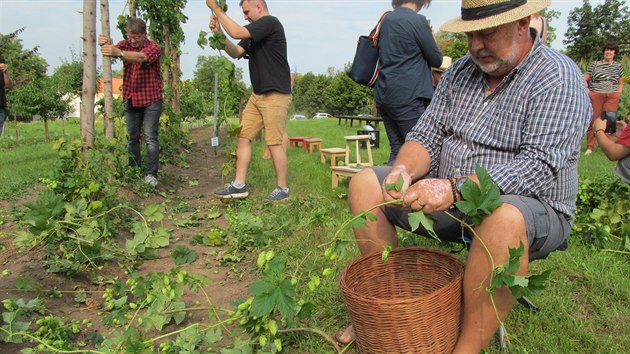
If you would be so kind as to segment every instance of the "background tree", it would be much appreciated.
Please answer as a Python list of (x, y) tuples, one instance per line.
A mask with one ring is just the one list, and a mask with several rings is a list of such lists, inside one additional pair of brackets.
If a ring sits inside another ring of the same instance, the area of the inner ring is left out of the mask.
[(556, 29), (553, 25), (553, 21), (559, 19), (561, 14), (559, 11), (547, 9), (543, 9), (539, 14), (547, 20), (548, 29), (547, 42), (550, 46), (557, 37)]
[(183, 118), (189, 118), (197, 120), (201, 120), (208, 116), (213, 110), (212, 106), (214, 101), (209, 99), (208, 95), (200, 90), (190, 81), (186, 81), (181, 84), (182, 89), (180, 109)]
[(57, 89), (57, 84), (52, 77), (43, 77), (32, 81), (28, 84), (18, 85), (11, 91), (11, 95), (7, 98), (9, 107), (14, 115), (30, 121), (34, 115), (40, 115), (44, 120), (44, 131), (45, 140), (49, 141), (48, 124), (48, 119), (62, 117), (69, 113), (71, 109), (70, 103), (70, 97)]
[(468, 47), (466, 35), (462, 33), (455, 33), (440, 31), (436, 35), (436, 41), (443, 55), (451, 57), (454, 61), (467, 54), (468, 50)]
[[(218, 98), (219, 110), (224, 117), (226, 115), (231, 116), (238, 115), (241, 101), (246, 98), (249, 94), (248, 90), (242, 80), (243, 76), (242, 69), (236, 68), (232, 61), (221, 55), (215, 56), (198, 56), (196, 68), (192, 82), (193, 88), (202, 94), (204, 98), (204, 108), (208, 109), (204, 113), (205, 116), (210, 115), (214, 112), (214, 74), (218, 73)], [(186, 90), (187, 93), (195, 92), (191, 89)]]
[[(9, 66), (12, 79), (30, 79), (34, 80), (45, 76), (48, 65), (46, 61), (40, 57), (38, 52), (39, 48), (38, 46), (31, 49), (24, 49), (19, 35), (25, 31), (25, 28), (21, 28), (6, 35), (0, 33), (0, 55)], [(9, 95), (11, 94), (9, 90)]]
[[(293, 91), (293, 105), (296, 112), (300, 112), (310, 116), (315, 113), (323, 110), (327, 105), (325, 98), (322, 94), (330, 82), (330, 77), (320, 74), (315, 75), (311, 71), (303, 75), (300, 75), (295, 79)], [(334, 114), (338, 114), (338, 112), (330, 112)]]
[(630, 12), (625, 1), (619, 0), (606, 0), (604, 3), (593, 8), (588, 0), (583, 0), (582, 6), (571, 11), (568, 17), (568, 25), (569, 29), (565, 35), (566, 39), (562, 42), (566, 45), (566, 51), (569, 56), (577, 62), (587, 63), (592, 61), (601, 57), (602, 51), (602, 47), (608, 42), (616, 42), (620, 47), (620, 56), (628, 54), (630, 43)]
[(55, 69), (51, 77), (57, 88), (57, 89), (63, 93), (68, 93), (77, 96), (81, 94), (83, 77), (83, 64), (79, 56), (73, 52), (70, 60), (63, 59), (61, 64)]
[(372, 88), (358, 84), (350, 79), (350, 77), (345, 73), (350, 64), (347, 64), (343, 72), (338, 72), (335, 76), (331, 78), (324, 92), (324, 96), (326, 100), (325, 109), (326, 112), (333, 112), (338, 115), (373, 114), (373, 105), (374, 101)]

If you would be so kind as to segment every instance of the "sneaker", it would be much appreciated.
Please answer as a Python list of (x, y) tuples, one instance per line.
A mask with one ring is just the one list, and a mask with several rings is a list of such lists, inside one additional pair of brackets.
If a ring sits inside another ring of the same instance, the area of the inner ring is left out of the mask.
[(248, 191), (246, 185), (241, 188), (237, 188), (232, 185), (232, 183), (225, 184), (225, 189), (214, 193), (215, 197), (226, 199), (240, 199), (248, 197)]
[(267, 200), (274, 201), (284, 201), (289, 199), (289, 190), (285, 191), (280, 187), (276, 187), (266, 198)]
[(155, 188), (158, 184), (158, 181), (156, 177), (152, 175), (146, 175), (144, 182), (150, 185)]
[(587, 149), (585, 152), (585, 155), (589, 155), (592, 154), (592, 150), (591, 149)]

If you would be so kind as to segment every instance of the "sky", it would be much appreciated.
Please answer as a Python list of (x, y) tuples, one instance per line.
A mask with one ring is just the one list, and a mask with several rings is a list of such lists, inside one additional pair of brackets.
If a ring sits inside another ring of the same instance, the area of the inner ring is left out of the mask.
[[(288, 55), (296, 62), (298, 74), (312, 73), (325, 74), (330, 67), (340, 70), (353, 59), (357, 39), (359, 35), (367, 35), (383, 12), (391, 9), (391, 0), (267, 0), (270, 13), (282, 22), (287, 37)], [(39, 45), (39, 53), (49, 64), (49, 73), (65, 61), (69, 61), (81, 53), (82, 15), (83, 0), (0, 0), (0, 33), (7, 34), (25, 26), (25, 31), (19, 35), (25, 50)], [(182, 47), (181, 65), (184, 79), (194, 78), (195, 67), (199, 56), (216, 55), (221, 53), (210, 48), (202, 49), (196, 44), (200, 29), (209, 32), (208, 24), (211, 13), (203, 0), (188, 0), (184, 13), (189, 19), (183, 24), (186, 40)], [(433, 0), (428, 8), (423, 9), (419, 12), (428, 18), (436, 32), (445, 21), (459, 16), (460, 0)], [(577, 0), (552, 0), (550, 9), (561, 12), (561, 17), (550, 24), (555, 27), (558, 38), (551, 44), (552, 49), (564, 49), (562, 41), (567, 30), (567, 17), (570, 11), (581, 6), (582, 2)], [(126, 0), (109, 0), (111, 20), (113, 24), (117, 16), (127, 12)], [(228, 0), (228, 14), (240, 25), (246, 24), (239, 6), (239, 0)], [(235, 60), (235, 64), (244, 70), (244, 81), (249, 85), (249, 76), (246, 60)], [(112, 35), (115, 42), (123, 37), (113, 26)], [(590, 0), (591, 5), (595, 6), (604, 2), (604, 0)], [(113, 67), (120, 70), (120, 63)], [(100, 30), (100, 21), (96, 25)]]

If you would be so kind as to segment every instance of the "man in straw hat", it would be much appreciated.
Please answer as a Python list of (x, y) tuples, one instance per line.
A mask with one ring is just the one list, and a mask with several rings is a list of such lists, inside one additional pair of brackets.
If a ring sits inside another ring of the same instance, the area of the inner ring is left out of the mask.
[[(552, 251), (566, 248), (574, 215), (578, 181), (578, 163), (581, 140), (590, 120), (591, 111), (588, 93), (580, 70), (568, 57), (543, 45), (537, 36), (532, 36), (529, 29), (530, 16), (547, 7), (551, 0), (462, 0), (461, 17), (447, 22), (440, 28), (445, 31), (466, 33), (469, 53), (455, 62), (444, 72), (431, 104), (411, 132), (392, 166), (378, 166), (361, 171), (352, 178), (349, 187), (349, 207), (354, 214), (387, 200), (402, 199), (403, 207), (388, 206), (374, 210), (376, 221), (368, 221), (366, 227), (353, 229), (361, 254), (381, 252), (387, 244), (397, 245), (396, 226), (409, 230), (408, 213), (422, 210), (435, 218), (434, 230), (442, 240), (470, 242), (463, 287), (463, 320), (460, 333), (453, 353), (477, 353), (488, 344), (515, 301), (508, 288), (495, 290), (494, 306), (486, 289), (492, 272), (489, 251), (496, 265), (504, 264), (509, 255), (508, 248), (518, 248), (522, 241), (529, 256), (521, 256), (518, 276), (527, 274), (528, 260), (545, 257)], [(474, 228), (484, 245), (443, 212), (448, 211), (461, 219), (465, 216), (453, 204), (462, 199), (461, 188), (466, 180), (479, 183), (474, 166), (478, 164), (485, 168), (501, 191), (502, 204)], [(404, 181), (401, 191), (387, 190), (384, 185), (396, 183), (400, 175)], [(354, 337), (350, 326), (336, 336), (343, 342)], [(426, 230), (421, 226), (415, 233), (426, 235)]]

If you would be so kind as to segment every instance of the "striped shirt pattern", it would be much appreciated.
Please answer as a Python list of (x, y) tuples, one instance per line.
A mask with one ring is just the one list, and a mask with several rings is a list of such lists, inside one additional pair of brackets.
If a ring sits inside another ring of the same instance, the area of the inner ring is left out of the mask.
[(146, 55), (147, 61), (140, 63), (124, 61), (123, 92), (123, 101), (130, 101), (133, 107), (147, 107), (153, 103), (162, 100), (162, 92), (161, 67), (160, 63), (161, 57), (161, 51), (158, 45), (146, 39), (145, 39), (141, 47), (137, 48), (132, 47), (130, 42), (126, 40), (121, 41), (115, 46), (124, 51), (135, 52), (141, 52)]
[(595, 61), (588, 66), (586, 73), (591, 75), (589, 82), (589, 89), (594, 92), (604, 93), (619, 92), (619, 81), (623, 74), (623, 67), (621, 63), (615, 62), (609, 64), (603, 61)]
[(412, 131), (407, 136), (407, 140), (419, 141), (428, 151), (431, 157), (429, 176), (439, 178), (472, 175), (476, 164), (485, 167), (504, 194), (530, 196), (547, 203), (555, 210), (565, 214), (569, 223), (573, 219), (578, 183), (577, 167), (580, 154), (580, 142), (591, 120), (592, 110), (585, 82), (579, 68), (567, 57), (541, 44), (540, 40), (536, 39), (533, 48), (523, 61), (506, 76), (494, 92), (487, 94), (489, 87), (484, 73), (479, 70), (468, 55), (453, 64), (442, 76), (432, 102)]

